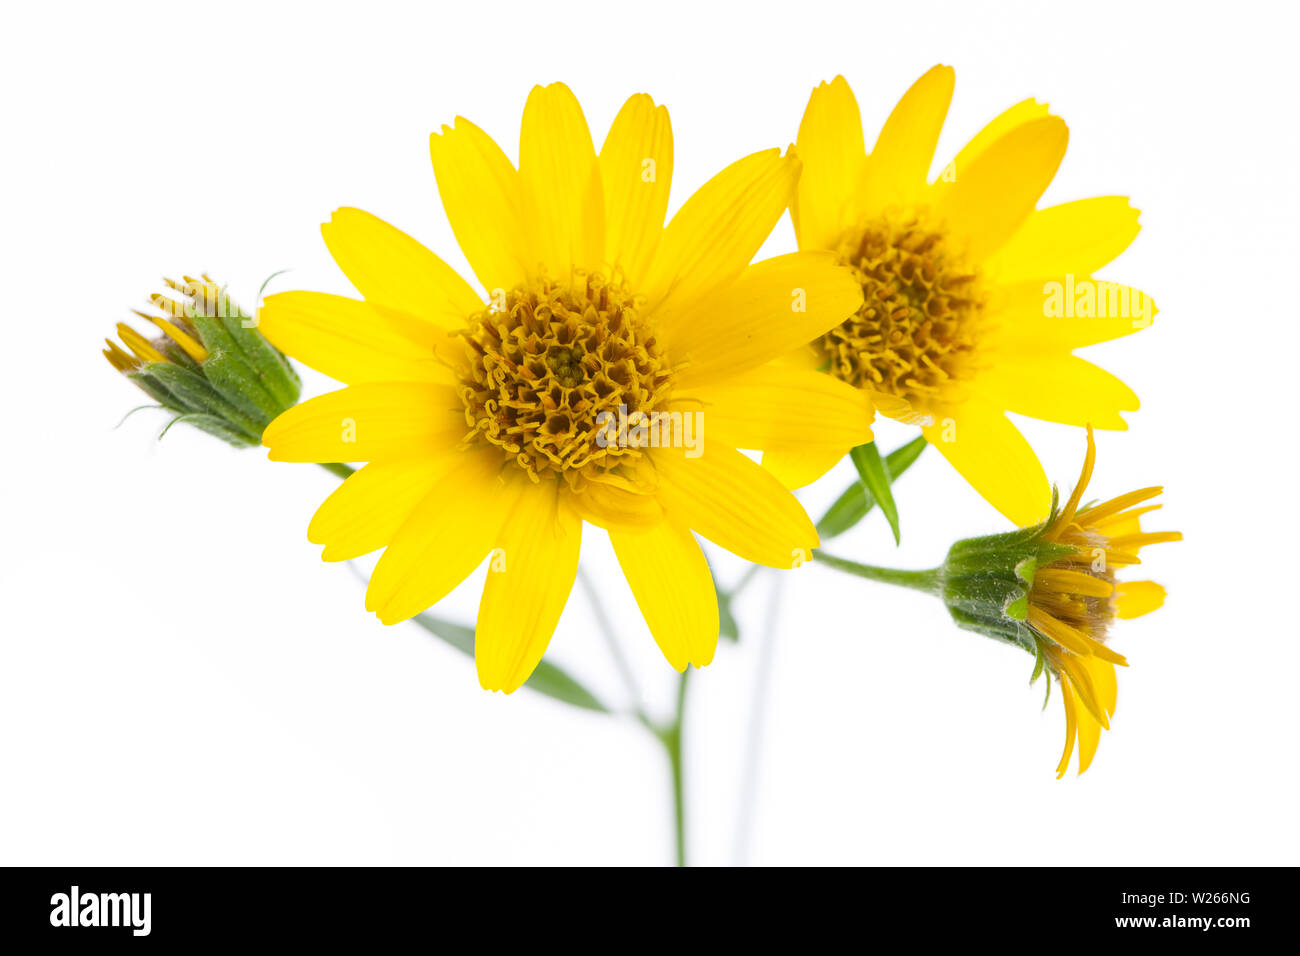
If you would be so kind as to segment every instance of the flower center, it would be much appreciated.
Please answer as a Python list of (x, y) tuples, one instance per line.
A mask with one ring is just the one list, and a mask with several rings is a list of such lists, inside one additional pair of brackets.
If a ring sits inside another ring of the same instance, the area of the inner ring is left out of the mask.
[(931, 409), (947, 388), (967, 372), (977, 343), (983, 300), (977, 271), (954, 252), (943, 231), (932, 227), (918, 214), (889, 214), (847, 235), (837, 250), (841, 263), (852, 268), (863, 288), (864, 302), (859, 311), (823, 336), (819, 346), (829, 361), (831, 373), (857, 387), (899, 398), (914, 408)]
[(1108, 559), (1106, 537), (1094, 531), (1074, 529), (1061, 537), (1061, 543), (1068, 544), (1078, 549), (1075, 554), (1049, 563), (1036, 571), (1028, 599), (1029, 605), (1097, 641), (1104, 641), (1115, 614), (1113, 594), (1116, 583), (1115, 569)]
[(504, 303), (472, 316), (466, 334), (472, 358), (461, 374), (460, 392), (471, 431), (468, 442), (486, 441), (499, 447), (535, 481), (560, 474), (578, 491), (588, 481), (616, 481), (644, 450), (609, 440), (609, 423), (663, 409), (670, 389), (671, 373), (651, 329), (640, 319), (634, 297), (623, 287), (607, 284), (600, 274), (578, 274), (568, 283), (538, 279), (507, 294)]

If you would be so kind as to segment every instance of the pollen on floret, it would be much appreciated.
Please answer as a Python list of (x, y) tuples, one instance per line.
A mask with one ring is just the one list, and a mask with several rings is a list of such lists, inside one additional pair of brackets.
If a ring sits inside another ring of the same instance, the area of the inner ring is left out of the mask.
[[(944, 393), (969, 375), (979, 342), (985, 301), (977, 268), (966, 261), (939, 225), (929, 221), (922, 211), (891, 212), (847, 232), (836, 249), (841, 263), (849, 267), (863, 287), (864, 303), (855, 314), (825, 334), (817, 344), (829, 364), (830, 373), (852, 385), (898, 400), (914, 408), (929, 408), (937, 399), (954, 397)], [(881, 409), (889, 413), (888, 402)]]
[(600, 273), (578, 273), (567, 282), (540, 278), (506, 293), (503, 307), (487, 309), (469, 318), (466, 360), (458, 370), (469, 444), (484, 443), (500, 447), (506, 459), (526, 472), (535, 481), (559, 476), (577, 491), (590, 481), (635, 482), (636, 460), (645, 453), (638, 447), (600, 440), (608, 417), (638, 418), (664, 409), (671, 389), (672, 373), (651, 327), (641, 318), (638, 299), (621, 285), (607, 282)]

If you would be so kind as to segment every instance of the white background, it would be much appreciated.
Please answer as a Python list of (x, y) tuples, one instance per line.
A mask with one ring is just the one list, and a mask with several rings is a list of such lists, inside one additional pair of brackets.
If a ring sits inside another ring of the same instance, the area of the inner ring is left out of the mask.
[[(319, 240), (318, 225), (337, 205), (359, 205), (411, 232), (458, 268), (464, 264), (440, 209), (428, 159), (427, 134), (463, 113), (516, 154), (520, 112), (530, 86), (562, 78), (579, 95), (598, 143), (625, 96), (644, 90), (671, 109), (676, 142), (673, 205), (741, 154), (793, 140), (810, 88), (842, 71), (858, 93), (869, 143), (901, 92), (936, 61), (957, 67), (957, 92), (939, 149), (943, 162), (993, 115), (1027, 95), (1046, 100), (1071, 125), (1071, 147), (1045, 202), (1122, 192), (1143, 210), (1143, 235), (1104, 275), (1148, 289), (1162, 309), (1153, 329), (1088, 354), (1135, 386), (1144, 402), (1128, 433), (1099, 433), (1098, 496), (1165, 483), (1164, 526), (1184, 530), (1187, 542), (1151, 549), (1147, 568), (1171, 593), (1161, 613), (1118, 626), (1112, 643), (1128, 657), (1116, 719), (1087, 775), (1053, 778), (1064, 729), (1058, 696), (1043, 714), (1027, 656), (951, 626), (939, 602), (809, 567), (787, 574), (775, 618), (770, 573), (739, 604), (744, 634), (693, 681), (687, 721), (691, 856), (700, 863), (1296, 864), (1294, 568), (1296, 106), (1292, 11), (1283, 5), (1043, 4), (804, 3), (789, 4), (326, 5), (26, 4), (7, 10), (0, 78), (3, 86), (4, 452), (0, 595), (0, 862), (53, 864), (298, 863), (665, 863), (670, 855), (667, 768), (656, 743), (629, 721), (575, 711), (524, 690), (508, 698), (479, 690), (470, 661), (410, 625), (385, 628), (365, 612), (355, 571), (320, 562), (304, 528), (335, 480), (313, 466), (273, 464), (180, 427), (158, 443), (161, 413), (145, 411), (114, 427), (143, 398), (102, 361), (98, 342), (167, 275), (208, 269), (249, 302), (267, 273), (289, 267), (274, 287), (350, 291)], [(832, 546), (846, 556), (916, 568), (936, 564), (953, 538), (1007, 527), (931, 450), (897, 488), (905, 541), (895, 550), (878, 515)], [(650, 708), (667, 709), (673, 681), (622, 583), (604, 535), (589, 528), (583, 555), (611, 608)], [(626, 700), (581, 592), (575, 591), (549, 652), (615, 702)], [(1054, 481), (1073, 484), (1084, 445), (1081, 431), (1037, 422), (1025, 425)], [(763, 722), (751, 707), (767, 620), (776, 622)], [(815, 515), (851, 480), (845, 465), (802, 497)], [(440, 608), (468, 621), (480, 590), (482, 570)], [(746, 777), (743, 754), (757, 726), (764, 751), (756, 778)], [(763, 254), (794, 247), (785, 219)], [(889, 424), (878, 435), (888, 449), (908, 436)], [(744, 567), (725, 557), (718, 576), (733, 581)], [(738, 841), (738, 820), (750, 811), (752, 836)], [(310, 395), (331, 384), (309, 375)]]

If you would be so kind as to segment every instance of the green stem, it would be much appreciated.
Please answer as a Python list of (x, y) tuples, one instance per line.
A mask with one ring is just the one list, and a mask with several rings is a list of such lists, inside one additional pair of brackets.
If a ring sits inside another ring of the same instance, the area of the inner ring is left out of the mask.
[(862, 564), (828, 554), (818, 549), (814, 549), (813, 554), (817, 562), (859, 577), (939, 595), (942, 585), (941, 576), (942, 568), (926, 570), (908, 570), (887, 568)]
[(676, 711), (673, 723), (662, 729), (660, 735), (668, 754), (672, 780), (676, 858), (676, 866), (686, 867), (686, 818), (683, 757), (684, 711), (690, 664), (679, 677)]
[(320, 463), (320, 467), (324, 469), (339, 478), (345, 479), (352, 475), (356, 469), (344, 463)]

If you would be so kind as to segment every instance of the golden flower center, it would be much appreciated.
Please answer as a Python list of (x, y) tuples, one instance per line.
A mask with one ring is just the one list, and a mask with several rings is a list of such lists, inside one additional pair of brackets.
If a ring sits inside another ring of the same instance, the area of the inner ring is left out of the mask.
[(914, 407), (929, 408), (947, 385), (964, 377), (976, 348), (983, 303), (977, 271), (955, 253), (942, 230), (929, 226), (921, 215), (887, 215), (846, 235), (837, 250), (841, 263), (850, 267), (863, 287), (864, 301), (859, 311), (823, 336), (819, 343), (832, 374), (857, 387), (893, 396)]
[(466, 337), (471, 347), (470, 363), (461, 373), (460, 393), (471, 432), (468, 441), (495, 444), (535, 481), (560, 474), (577, 490), (587, 481), (617, 480), (617, 472), (645, 452), (640, 448), (618, 442), (613, 434), (619, 423), (664, 408), (672, 379), (660, 348), (647, 324), (639, 317), (634, 297), (623, 287), (607, 284), (600, 274), (577, 274), (571, 282), (537, 281), (509, 292), (503, 302), (471, 317)]

